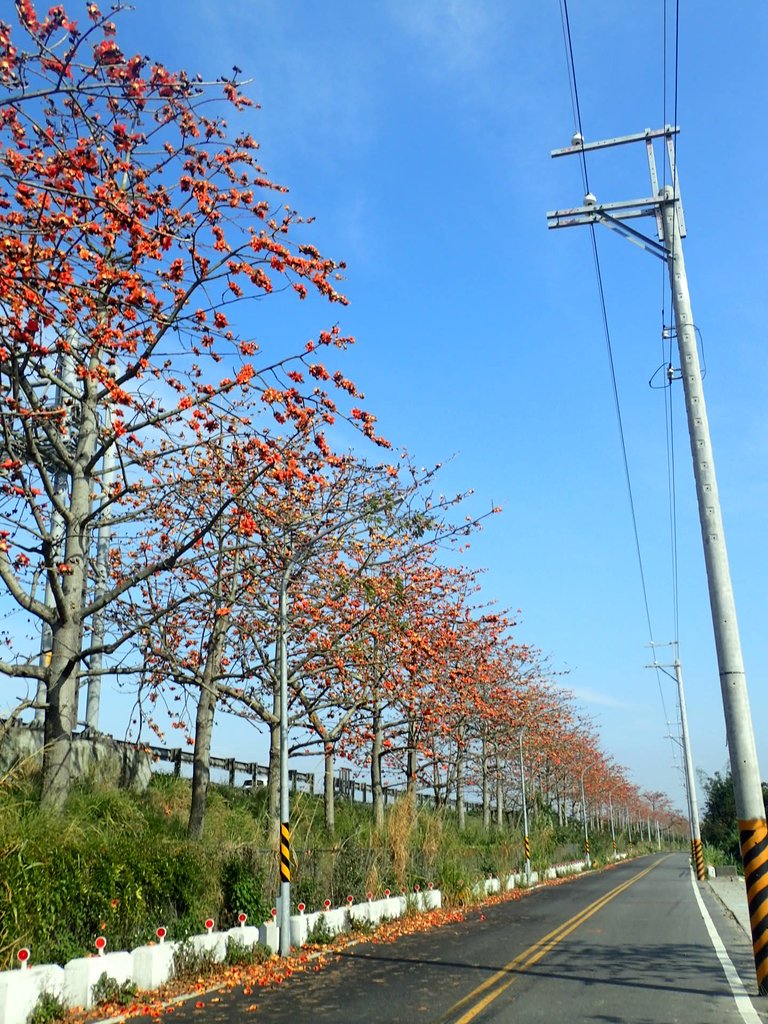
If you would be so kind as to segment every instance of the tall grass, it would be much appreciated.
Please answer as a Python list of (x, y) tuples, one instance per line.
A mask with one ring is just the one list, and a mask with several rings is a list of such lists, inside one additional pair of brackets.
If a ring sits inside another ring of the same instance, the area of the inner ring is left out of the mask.
[[(96, 936), (105, 934), (109, 949), (128, 949), (153, 939), (157, 926), (164, 925), (173, 939), (201, 931), (203, 921), (211, 915), (222, 928), (235, 923), (238, 912), (245, 911), (254, 924), (266, 919), (278, 891), (278, 859), (269, 842), (265, 794), (212, 786), (202, 842), (192, 844), (185, 835), (191, 789), (187, 780), (156, 775), (146, 793), (138, 795), (90, 780), (74, 788), (63, 816), (51, 817), (40, 809), (38, 777), (29, 770), (0, 782), (0, 969), (10, 967), (19, 945), (30, 946), (35, 963), (62, 962), (93, 950)], [(522, 864), (522, 838), (519, 828), (484, 829), (472, 816), (460, 833), (453, 811), (419, 808), (407, 797), (389, 806), (383, 832), (374, 830), (370, 807), (339, 801), (335, 834), (328, 835), (322, 823), (322, 800), (302, 793), (292, 799), (292, 898), (316, 909), (327, 898), (337, 905), (349, 895), (362, 900), (366, 893), (435, 882), (448, 904), (473, 899), (473, 883), (490, 873), (503, 878)], [(559, 854), (579, 855), (578, 827), (559, 831), (545, 814), (531, 831), (534, 866), (541, 868)], [(603, 833), (592, 840), (593, 859), (609, 856), (610, 836)]]

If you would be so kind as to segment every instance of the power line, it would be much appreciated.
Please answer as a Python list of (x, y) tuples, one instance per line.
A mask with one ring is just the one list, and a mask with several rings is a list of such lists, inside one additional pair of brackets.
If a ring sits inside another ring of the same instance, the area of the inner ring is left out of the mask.
[[(583, 144), (583, 134), (581, 112), (576, 75), (569, 15), (567, 0), (560, 0), (561, 19), (566, 49), (566, 59), (569, 75), (569, 81), (571, 85), (572, 103), (574, 109), (575, 125)], [(586, 155), (582, 144), (581, 157), (582, 174), (585, 194), (589, 192), (589, 188)]]
[[(646, 581), (638, 529), (637, 518), (618, 388), (602, 273), (594, 224), (590, 223), (590, 231), (601, 315), (606, 346), (625, 477), (631, 517), (647, 627), (650, 641), (654, 642)], [(568, 5), (567, 0), (560, 0), (561, 19), (566, 47), (566, 58), (572, 90), (572, 96), (578, 137), (582, 143), (581, 156), (582, 173), (585, 193), (589, 194), (589, 183), (586, 156), (583, 146), (584, 137)], [(657, 668), (656, 676), (665, 722), (668, 718), (660, 674)]]
[[(666, 266), (662, 270), (662, 349), (669, 340), (669, 354), (663, 354), (669, 368), (668, 377), (668, 386), (665, 390), (665, 435), (667, 451), (667, 478), (670, 530), (671, 584), (675, 643), (679, 642), (679, 573), (678, 550), (674, 421), (673, 394), (672, 349), (673, 331), (666, 326), (665, 300), (667, 280)], [(679, 67), (679, 0), (675, 0), (674, 49), (673, 124), (678, 125)], [(668, 123), (667, 114), (667, 47), (668, 15), (667, 0), (664, 0), (663, 11), (663, 52), (663, 84), (664, 124)], [(677, 192), (677, 133), (674, 134), (672, 146), (673, 159), (675, 170), (672, 186)], [(666, 185), (666, 159), (664, 165), (664, 182)], [(673, 219), (677, 214), (677, 205), (675, 204)]]

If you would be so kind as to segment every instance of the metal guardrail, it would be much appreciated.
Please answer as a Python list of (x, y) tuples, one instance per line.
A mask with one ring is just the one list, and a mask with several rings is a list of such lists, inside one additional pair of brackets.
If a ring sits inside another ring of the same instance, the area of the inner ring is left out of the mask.
[[(82, 732), (74, 735), (83, 739), (102, 737), (122, 748), (146, 753), (153, 763), (172, 764), (174, 777), (182, 777), (182, 766), (194, 764), (194, 753), (181, 747), (171, 748), (145, 743), (137, 743), (118, 739), (110, 735)], [(269, 767), (255, 762), (211, 755), (209, 762), (210, 768), (227, 772), (228, 786), (236, 786), (238, 773), (246, 777), (243, 786), (257, 788), (266, 784), (269, 772)], [(337, 797), (361, 803), (373, 803), (372, 784), (351, 778), (350, 769), (342, 769), (334, 777), (334, 792)], [(289, 778), (292, 789), (315, 794), (315, 775), (289, 768)], [(35, 732), (42, 731), (40, 725), (15, 719), (7, 720), (0, 718), (0, 728), (7, 724), (9, 729), (27, 729)], [(382, 785), (385, 804), (406, 791), (404, 785), (387, 782)], [(436, 804), (432, 794), (422, 792), (417, 794), (417, 801), (420, 806)], [(465, 800), (465, 811), (470, 814), (482, 812), (482, 803)]]
[[(245, 774), (253, 786), (257, 786), (256, 780), (261, 778), (267, 780), (269, 768), (256, 762), (247, 762), (232, 758), (217, 757), (212, 755), (208, 761), (211, 768), (225, 770), (228, 774), (228, 784), (233, 787), (236, 785), (236, 777), (238, 773)], [(182, 748), (167, 748), (146, 744), (134, 744), (138, 749), (146, 751), (154, 760), (173, 764), (175, 776), (180, 777), (183, 764), (194, 764), (194, 754)], [(314, 793), (314, 774), (289, 769), (289, 779), (293, 789), (304, 788), (310, 793)], [(125, 741), (115, 741), (121, 743)]]

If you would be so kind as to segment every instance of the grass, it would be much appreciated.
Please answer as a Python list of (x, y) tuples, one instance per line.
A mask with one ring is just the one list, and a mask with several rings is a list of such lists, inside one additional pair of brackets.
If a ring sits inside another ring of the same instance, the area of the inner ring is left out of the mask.
[[(222, 929), (236, 924), (238, 912), (244, 911), (253, 925), (265, 920), (278, 892), (278, 859), (269, 841), (266, 794), (212, 786), (203, 840), (195, 845), (185, 837), (191, 787), (187, 780), (156, 775), (145, 794), (131, 793), (90, 781), (74, 788), (63, 816), (53, 818), (39, 809), (38, 777), (29, 771), (0, 783), (0, 970), (12, 966), (19, 946), (31, 946), (34, 963), (61, 962), (93, 951), (96, 936), (105, 934), (109, 949), (129, 949), (154, 939), (157, 926), (166, 926), (170, 940), (201, 932), (205, 918), (212, 917)], [(491, 874), (504, 878), (522, 862), (522, 839), (519, 827), (483, 830), (480, 819), (469, 815), (464, 832), (458, 832), (455, 815), (446, 809), (435, 811), (404, 798), (388, 806), (384, 830), (374, 830), (370, 806), (338, 801), (335, 836), (329, 836), (322, 823), (322, 798), (296, 793), (292, 803), (292, 901), (317, 910), (326, 898), (340, 906), (350, 894), (361, 900), (367, 892), (412, 891), (415, 883), (425, 890), (430, 881), (441, 888), (445, 905), (462, 905), (473, 901), (472, 883)], [(534, 869), (581, 852), (578, 825), (559, 830), (544, 810), (531, 828)], [(593, 859), (604, 862), (610, 855), (610, 833), (606, 830), (591, 835)]]

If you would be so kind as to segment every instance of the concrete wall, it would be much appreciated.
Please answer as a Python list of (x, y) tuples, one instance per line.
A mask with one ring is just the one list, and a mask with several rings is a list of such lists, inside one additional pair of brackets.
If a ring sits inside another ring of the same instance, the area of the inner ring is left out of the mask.
[[(130, 745), (118, 743), (109, 736), (99, 734), (87, 735), (77, 734), (73, 740), (72, 755), (72, 769), (75, 777), (94, 777), (143, 792), (149, 784), (152, 764), (151, 755)], [(39, 764), (42, 760), (43, 728), (23, 724), (10, 726), (0, 738), (0, 777), (4, 776), (25, 762), (31, 759)]]

